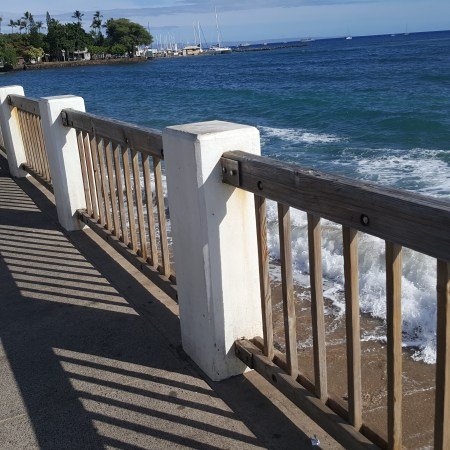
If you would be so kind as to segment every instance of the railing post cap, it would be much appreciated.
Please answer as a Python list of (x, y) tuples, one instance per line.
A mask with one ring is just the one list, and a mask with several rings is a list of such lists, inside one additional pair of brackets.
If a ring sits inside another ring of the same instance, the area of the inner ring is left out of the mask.
[(224, 121), (215, 120), (211, 121), (199, 122), (178, 125), (167, 127), (163, 130), (163, 135), (179, 136), (183, 135), (184, 138), (192, 140), (199, 140), (212, 138), (217, 134), (241, 132), (254, 134), (259, 137), (259, 130), (255, 127), (247, 125)]

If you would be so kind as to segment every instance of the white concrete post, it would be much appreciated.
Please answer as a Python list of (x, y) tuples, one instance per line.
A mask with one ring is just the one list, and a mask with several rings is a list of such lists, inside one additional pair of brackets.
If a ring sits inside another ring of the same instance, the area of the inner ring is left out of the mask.
[(76, 210), (86, 206), (77, 141), (76, 132), (73, 128), (65, 127), (62, 122), (61, 111), (69, 108), (85, 112), (84, 100), (80, 97), (68, 95), (42, 98), (40, 102), (40, 111), (45, 144), (48, 157), (59, 222), (66, 230), (71, 231), (83, 228), (82, 224), (76, 217)]
[(233, 342), (241, 337), (251, 338), (262, 335), (262, 327), (255, 214), (253, 195), (244, 191), (222, 183), (221, 176), (220, 157), (225, 151), (240, 150), (260, 155), (260, 138), (257, 128), (226, 122), (214, 121), (169, 127), (163, 131), (163, 138), (171, 225), (173, 240), (183, 349), (212, 380), (218, 381), (243, 372), (245, 368), (244, 364), (234, 356)]
[(4, 87), (0, 87), (0, 124), (3, 137), (4, 145), (7, 151), (7, 156), (9, 168), (11, 175), (18, 178), (24, 177), (28, 174), (20, 168), (21, 164), (26, 163), (26, 157), (18, 117), (17, 109), (10, 106), (8, 102), (8, 95), (24, 95), (24, 90), (22, 86), (8, 86)]

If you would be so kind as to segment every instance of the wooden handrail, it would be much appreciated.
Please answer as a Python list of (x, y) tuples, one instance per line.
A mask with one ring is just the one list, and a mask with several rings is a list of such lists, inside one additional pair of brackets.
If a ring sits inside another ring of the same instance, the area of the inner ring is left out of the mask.
[(39, 100), (34, 98), (27, 97), (19, 95), (8, 95), (8, 102), (10, 106), (18, 108), (18, 109), (40, 117)]
[(450, 203), (445, 201), (402, 190), (381, 187), (377, 185), (303, 168), (295, 165), (239, 151), (225, 153), (221, 160), (223, 176), (223, 182), (243, 189), (264, 197), (364, 232), (446, 261), (450, 260)]
[(66, 109), (62, 111), (62, 120), (64, 126), (75, 128), (76, 130), (85, 132), (101, 138), (105, 138), (125, 148), (130, 148), (163, 159), (163, 154), (162, 135), (161, 131), (135, 125), (109, 118), (105, 118), (95, 115), (70, 109)]

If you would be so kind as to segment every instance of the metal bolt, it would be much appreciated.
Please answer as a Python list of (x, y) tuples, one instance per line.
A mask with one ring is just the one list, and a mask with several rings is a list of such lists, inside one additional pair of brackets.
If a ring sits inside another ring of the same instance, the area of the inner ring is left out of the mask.
[(362, 214), (360, 218), (360, 220), (362, 224), (362, 225), (367, 226), (368, 226), (370, 221), (368, 216), (366, 214)]
[(262, 181), (258, 181), (257, 186), (259, 190), (263, 190), (263, 186)]
[(225, 174), (227, 173), (227, 168), (226, 167), (222, 167), (222, 173)]
[(233, 176), (237, 174), (237, 171), (235, 170), (231, 170), (230, 173), (231, 176)]

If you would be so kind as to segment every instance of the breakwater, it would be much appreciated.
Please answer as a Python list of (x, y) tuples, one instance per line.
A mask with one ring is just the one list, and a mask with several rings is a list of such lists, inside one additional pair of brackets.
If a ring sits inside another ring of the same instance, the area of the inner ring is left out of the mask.
[(118, 59), (100, 59), (96, 60), (74, 61), (67, 61), (45, 62), (37, 64), (26, 64), (22, 66), (13, 70), (33, 70), (48, 69), (69, 67), (92, 66), (103, 65), (126, 64), (143, 63), (149, 61), (145, 58), (122, 58)]

